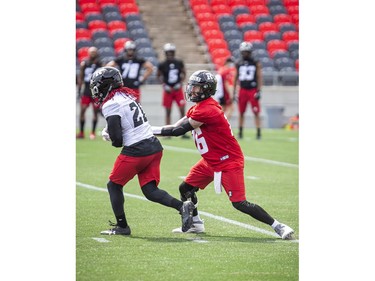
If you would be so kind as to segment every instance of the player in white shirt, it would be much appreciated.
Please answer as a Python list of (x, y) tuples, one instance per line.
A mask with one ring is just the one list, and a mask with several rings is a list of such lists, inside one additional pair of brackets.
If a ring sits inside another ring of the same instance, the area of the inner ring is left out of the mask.
[(160, 165), (163, 147), (159, 141), (153, 134), (151, 127), (145, 114), (141, 106), (136, 100), (131, 89), (123, 86), (123, 81), (120, 72), (116, 68), (107, 66), (97, 69), (92, 76), (90, 83), (90, 87), (93, 97), (98, 99), (98, 101), (102, 106), (102, 112), (107, 122), (107, 126), (103, 129), (102, 134), (104, 140), (111, 141), (113, 146), (118, 147), (123, 147), (120, 154), (114, 164), (107, 186), (113, 211), (117, 221), (116, 225), (111, 223), (112, 229), (106, 230), (101, 232), (102, 234), (115, 235), (130, 235), (131, 231), (126, 219), (124, 208), (124, 201), (123, 188), (125, 184), (137, 175), (140, 186), (143, 193), (148, 200), (159, 203), (165, 206), (173, 208), (180, 212), (182, 220), (182, 228), (185, 233), (192, 225), (192, 212), (195, 207), (192, 202), (183, 202), (173, 197), (165, 191), (157, 187), (160, 181)]

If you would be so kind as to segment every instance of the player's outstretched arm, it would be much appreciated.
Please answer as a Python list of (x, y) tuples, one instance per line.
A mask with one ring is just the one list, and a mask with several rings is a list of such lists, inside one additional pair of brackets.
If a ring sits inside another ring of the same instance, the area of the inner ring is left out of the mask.
[(183, 135), (187, 132), (192, 130), (195, 128), (199, 127), (202, 123), (195, 121), (192, 119), (185, 116), (178, 121), (173, 125), (169, 125), (160, 127), (152, 126), (152, 130), (154, 135), (169, 136), (179, 136)]

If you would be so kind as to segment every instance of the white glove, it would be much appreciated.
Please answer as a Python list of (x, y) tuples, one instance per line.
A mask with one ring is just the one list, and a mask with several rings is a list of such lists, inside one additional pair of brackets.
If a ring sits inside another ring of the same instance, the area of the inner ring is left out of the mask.
[(106, 126), (102, 131), (102, 137), (104, 141), (111, 141), (108, 131), (108, 127)]

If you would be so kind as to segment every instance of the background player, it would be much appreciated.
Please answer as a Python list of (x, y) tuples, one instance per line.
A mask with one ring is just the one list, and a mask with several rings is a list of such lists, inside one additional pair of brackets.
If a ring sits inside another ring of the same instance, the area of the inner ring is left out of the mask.
[(251, 103), (251, 109), (254, 115), (255, 125), (257, 130), (256, 134), (256, 138), (259, 139), (261, 138), (260, 104), (262, 80), (261, 64), (257, 61), (251, 56), (253, 47), (250, 42), (242, 42), (240, 45), (240, 50), (242, 57), (239, 61), (236, 62), (237, 73), (236, 73), (234, 85), (233, 96), (237, 98), (236, 91), (236, 87), (239, 80), (238, 108), (239, 110), (239, 132), (238, 137), (242, 139), (243, 135), (244, 115), (246, 111), (247, 103)]
[[(127, 41), (124, 45), (124, 54), (120, 56), (114, 60), (109, 62), (107, 66), (117, 67), (121, 72), (123, 80), (124, 86), (129, 88), (133, 90), (137, 101), (140, 102), (141, 98), (140, 86), (142, 85), (153, 72), (153, 64), (149, 61), (136, 55), (136, 45), (134, 41)], [(144, 69), (143, 76), (141, 76), (141, 71)]]

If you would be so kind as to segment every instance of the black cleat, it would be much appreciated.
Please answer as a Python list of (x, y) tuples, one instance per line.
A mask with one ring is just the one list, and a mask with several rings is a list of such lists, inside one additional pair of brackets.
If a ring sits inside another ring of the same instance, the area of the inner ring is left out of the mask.
[(129, 235), (131, 234), (131, 230), (129, 226), (127, 226), (124, 228), (110, 222), (110, 226), (114, 226), (114, 228), (107, 230), (101, 231), (101, 234), (106, 235)]
[(184, 232), (188, 231), (191, 227), (193, 223), (192, 213), (195, 208), (195, 206), (193, 202), (189, 201), (185, 201), (180, 209), (180, 212), (182, 221), (182, 225), (181, 229), (183, 233)]

